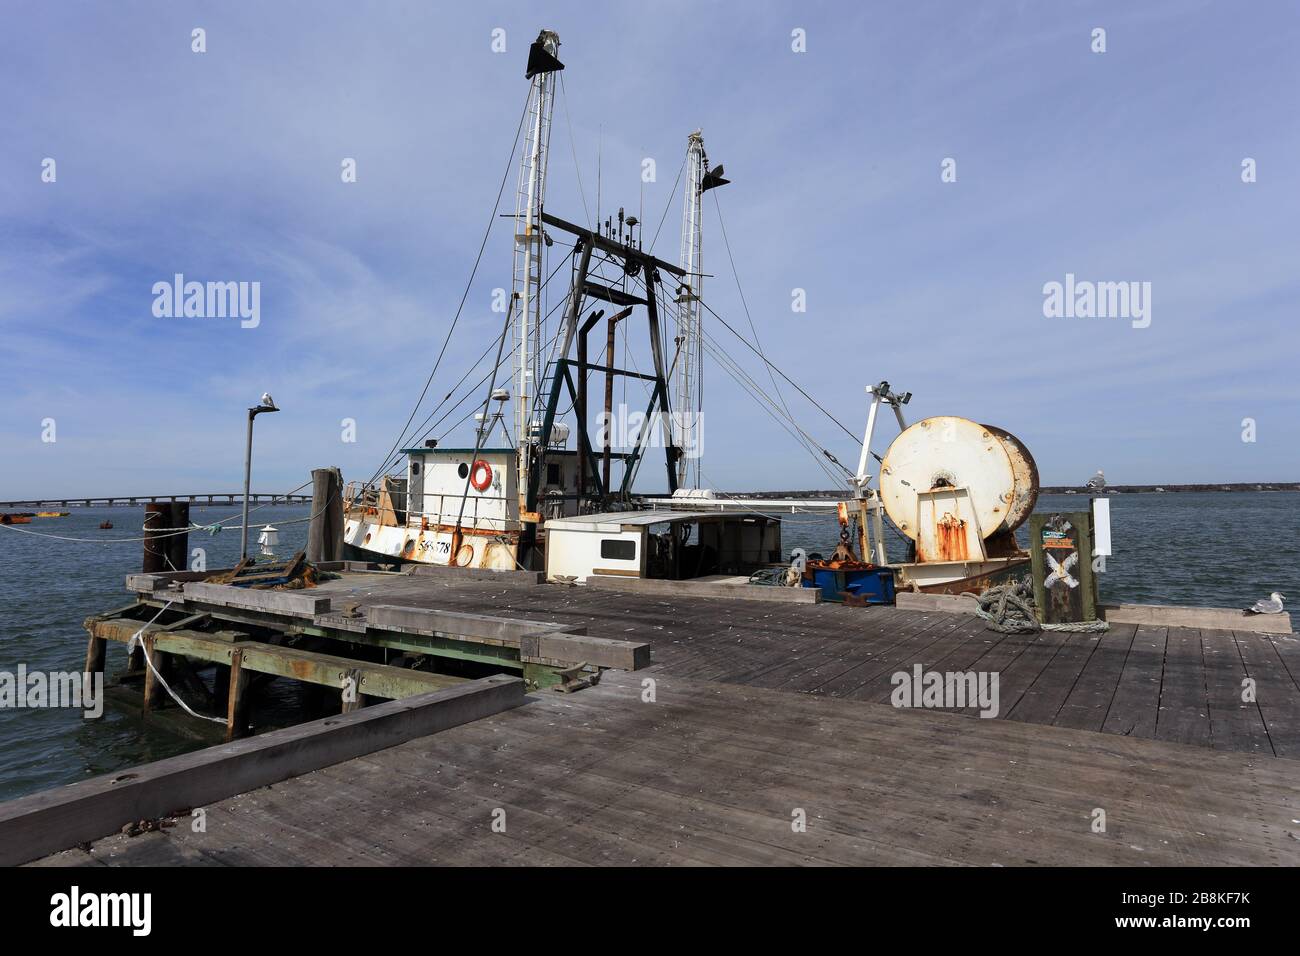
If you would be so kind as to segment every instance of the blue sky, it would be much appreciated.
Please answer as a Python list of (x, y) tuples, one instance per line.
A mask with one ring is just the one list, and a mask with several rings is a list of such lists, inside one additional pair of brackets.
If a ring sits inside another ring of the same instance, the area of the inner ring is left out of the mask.
[[(1300, 198), (1299, 8), (1291, 3), (730, 3), (122, 3), (9, 4), (0, 36), (0, 329), (6, 353), (0, 409), (0, 496), (225, 491), (240, 485), (244, 409), (268, 389), (285, 411), (259, 420), (255, 488), (287, 491), (320, 464), (340, 464), (347, 479), (369, 477), (410, 412), (451, 320), (491, 210), (527, 87), (521, 72), (528, 44), (543, 26), (559, 31), (565, 91), (556, 104), (548, 209), (575, 221), (584, 218), (573, 153), (591, 206), (600, 151), (603, 213), (622, 205), (657, 224), (693, 128), (734, 182), (717, 193), (753, 321), (771, 358), (856, 433), (865, 419), (864, 385), (883, 378), (915, 393), (908, 415), (955, 414), (1006, 427), (1030, 445), (1046, 483), (1079, 482), (1101, 466), (1113, 482), (1299, 480)], [(721, 489), (827, 487), (825, 473), (714, 364), (705, 368), (704, 474)], [(433, 394), (440, 397), (500, 330), (490, 290), (510, 284), (511, 233), (498, 222)], [(234, 319), (155, 318), (151, 286), (179, 272), (192, 279), (261, 282), (261, 326), (243, 330)], [(1151, 325), (1140, 330), (1124, 319), (1045, 318), (1042, 285), (1070, 274), (1087, 280), (1151, 282)], [(737, 328), (748, 329), (710, 202), (705, 205), (705, 299)], [(786, 398), (806, 429), (848, 465), (857, 459), (850, 439), (787, 389)], [(657, 253), (675, 262), (680, 198), (673, 198)], [(712, 333), (764, 384), (754, 357), (715, 324)], [(659, 177), (641, 189), (642, 158), (655, 158)], [(357, 159), (358, 182), (340, 182), (342, 158)], [(192, 28), (207, 30), (207, 53), (191, 53)], [(43, 158), (57, 160), (57, 183), (41, 182)], [(806, 289), (807, 312), (790, 311), (793, 288)], [(506, 30), (507, 53), (491, 52), (492, 29)], [(941, 162), (956, 159), (957, 182), (940, 182)], [(342, 419), (356, 419), (356, 443), (341, 442)], [(1257, 161), (1257, 182), (1240, 180), (1245, 157)], [(57, 442), (41, 442), (43, 419), (55, 419)], [(1106, 29), (1106, 53), (1091, 52), (1095, 27)], [(1242, 442), (1242, 419), (1256, 420), (1257, 441)], [(793, 29), (806, 30), (806, 53), (791, 51)]]

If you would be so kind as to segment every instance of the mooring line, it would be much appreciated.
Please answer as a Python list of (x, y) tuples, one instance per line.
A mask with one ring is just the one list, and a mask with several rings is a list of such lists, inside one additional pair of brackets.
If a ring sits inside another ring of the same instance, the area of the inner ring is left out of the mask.
[(144, 624), (127, 642), (128, 653), (133, 652), (137, 644), (141, 646), (142, 654), (147, 666), (156, 679), (178, 705), (191, 716), (221, 724), (226, 724), (226, 718), (214, 717), (198, 713), (191, 708), (170, 686), (154, 664), (148, 649), (144, 648), (142, 638), (144, 631), (161, 617), (174, 602), (169, 601), (164, 606), (152, 619)]

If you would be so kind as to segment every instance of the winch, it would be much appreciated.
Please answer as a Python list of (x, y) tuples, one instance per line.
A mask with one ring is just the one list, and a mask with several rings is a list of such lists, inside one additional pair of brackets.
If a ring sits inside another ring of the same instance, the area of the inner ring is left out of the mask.
[(951, 415), (927, 418), (906, 428), (891, 444), (881, 463), (879, 486), (881, 499), (890, 518), (902, 533), (915, 542), (917, 563), (981, 560), (1017, 551), (1013, 533), (1032, 513), (1040, 485), (1034, 460), (1023, 443), (1005, 430)]
[[(1035, 461), (1023, 442), (1006, 430), (957, 416), (934, 416), (907, 426), (902, 411), (912, 394), (895, 392), (886, 381), (867, 389), (872, 398), (855, 482), (863, 528), (862, 551), (871, 553), (875, 563), (895, 569), (898, 587), (945, 593), (978, 590), (1028, 564), (1029, 554), (1016, 543), (1015, 530), (1029, 518), (1038, 497), (1039, 479)], [(881, 458), (869, 448), (881, 406), (892, 409), (901, 431)], [(905, 562), (887, 560), (882, 511), (911, 545)], [(880, 462), (878, 488), (871, 488), (867, 467), (872, 456)], [(874, 548), (869, 545), (865, 529), (870, 521)]]

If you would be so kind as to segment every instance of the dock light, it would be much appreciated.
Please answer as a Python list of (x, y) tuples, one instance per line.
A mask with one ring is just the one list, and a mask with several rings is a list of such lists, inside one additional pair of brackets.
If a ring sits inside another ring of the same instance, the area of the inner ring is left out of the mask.
[(259, 537), (258, 542), (260, 546), (260, 554), (267, 556), (274, 556), (274, 549), (279, 544), (278, 529), (269, 524), (262, 528)]
[(241, 560), (246, 559), (248, 555), (248, 523), (251, 471), (252, 440), (254, 419), (258, 414), (276, 412), (280, 410), (275, 404), (269, 392), (263, 392), (259, 405), (248, 408), (246, 444), (244, 486), (241, 529)]

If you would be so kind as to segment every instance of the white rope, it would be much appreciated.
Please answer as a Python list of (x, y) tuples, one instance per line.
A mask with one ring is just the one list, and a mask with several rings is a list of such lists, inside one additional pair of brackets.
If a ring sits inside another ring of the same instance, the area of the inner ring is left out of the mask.
[(169, 685), (155, 666), (148, 650), (143, 647), (142, 635), (147, 628), (158, 620), (173, 602), (169, 601), (164, 606), (152, 619), (144, 624), (128, 641), (127, 646), (128, 653), (133, 652), (138, 643), (142, 650), (142, 654), (147, 666), (156, 679), (178, 705), (187, 713), (194, 717), (225, 725), (227, 721), (223, 718), (208, 716), (195, 712)]

